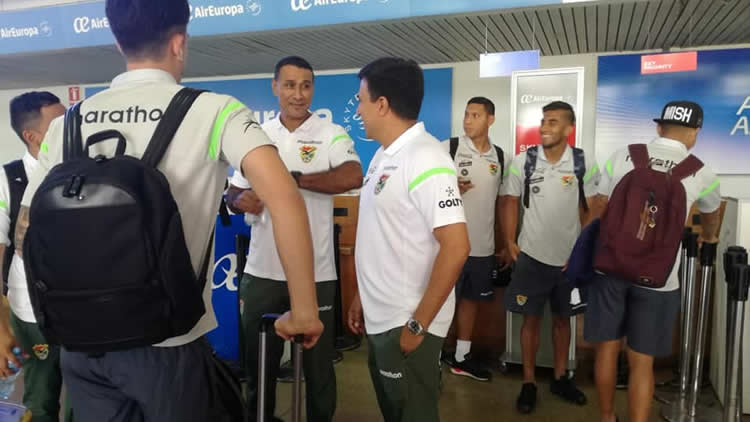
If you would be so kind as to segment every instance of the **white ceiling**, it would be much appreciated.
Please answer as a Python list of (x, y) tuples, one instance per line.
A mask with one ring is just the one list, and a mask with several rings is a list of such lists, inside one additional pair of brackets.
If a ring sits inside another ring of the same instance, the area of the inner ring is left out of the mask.
[[(750, 0), (651, 0), (647, 1), (602, 1), (487, 13), (311, 28), (292, 31), (277, 31), (191, 39), (189, 66), (186, 77), (268, 73), (279, 58), (288, 55), (303, 55), (319, 70), (357, 68), (376, 58), (388, 55), (408, 57), (424, 64), (445, 63), (478, 60), (479, 54), (485, 52), (485, 33), (488, 52), (540, 49), (543, 55), (558, 55), (647, 50), (750, 43)], [(0, 60), (0, 86), (4, 89), (105, 82), (123, 69), (122, 60), (113, 46), (32, 54), (7, 55)]]

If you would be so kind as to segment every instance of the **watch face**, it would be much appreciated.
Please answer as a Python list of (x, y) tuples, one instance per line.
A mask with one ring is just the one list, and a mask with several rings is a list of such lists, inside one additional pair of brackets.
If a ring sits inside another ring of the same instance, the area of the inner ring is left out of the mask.
[(412, 333), (416, 335), (420, 333), (421, 332), (421, 328), (419, 322), (415, 320), (410, 320), (407, 326), (408, 328)]

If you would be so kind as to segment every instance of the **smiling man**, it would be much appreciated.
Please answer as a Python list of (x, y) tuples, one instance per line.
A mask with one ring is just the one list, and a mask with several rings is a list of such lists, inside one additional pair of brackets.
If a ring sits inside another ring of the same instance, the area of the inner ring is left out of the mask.
[[(311, 225), (315, 263), (315, 276), (320, 318), (326, 328), (321, 339), (315, 347), (306, 351), (303, 358), (307, 397), (307, 420), (324, 422), (332, 420), (336, 406), (336, 381), (332, 358), (334, 354), (334, 306), (336, 287), (336, 275), (333, 238), (333, 195), (361, 187), (362, 181), (362, 168), (352, 140), (344, 129), (310, 112), (314, 91), (314, 73), (312, 67), (304, 58), (288, 56), (277, 63), (272, 84), (274, 95), (278, 97), (281, 111), (279, 117), (264, 124), (263, 128), (276, 146), (283, 161), (296, 181), (304, 200)], [(251, 242), (243, 279), (240, 286), (240, 296), (243, 301), (243, 326), (247, 335), (246, 366), (249, 377), (247, 392), (250, 420), (255, 421), (257, 405), (258, 338), (261, 316), (267, 313), (281, 313), (289, 308), (289, 298), (285, 275), (273, 236), (273, 224), (262, 203), (240, 172), (234, 172), (228, 197), (228, 204), (233, 211), (250, 215), (253, 220)], [(273, 338), (271, 345), (266, 407), (268, 414), (272, 416), (275, 406), (276, 379), (284, 344), (277, 338)]]
[[(586, 404), (586, 396), (565, 376), (568, 360), (568, 351), (571, 335), (570, 316), (574, 313), (570, 303), (573, 286), (564, 276), (562, 272), (581, 229), (581, 221), (589, 199), (595, 195), (599, 178), (598, 167), (593, 160), (586, 162), (583, 151), (569, 147), (567, 141), (574, 129), (575, 115), (573, 108), (565, 102), (553, 102), (543, 107), (543, 117), (540, 128), (541, 146), (532, 147), (514, 158), (506, 181), (503, 185), (503, 211), (506, 237), (505, 260), (515, 262), (511, 283), (506, 291), (505, 302), (507, 310), (524, 315), (521, 336), (524, 383), (516, 405), (520, 413), (531, 413), (536, 406), (537, 392), (535, 376), (536, 357), (539, 347), (540, 326), (546, 303), (550, 302), (553, 315), (554, 379), (550, 387), (552, 393), (567, 401), (581, 405)], [(516, 238), (519, 215), (519, 202), (522, 197), (524, 205), (524, 218), (518, 244)]]

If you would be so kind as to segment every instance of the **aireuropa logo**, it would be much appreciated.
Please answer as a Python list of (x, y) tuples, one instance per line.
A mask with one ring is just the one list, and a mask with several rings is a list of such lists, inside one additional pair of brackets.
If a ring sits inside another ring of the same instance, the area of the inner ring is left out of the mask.
[(16, 27), (18, 26), (7, 27), (0, 27), (0, 39), (17, 38), (23, 38), (48, 37), (52, 35), (52, 29), (48, 22), (45, 21), (36, 26)]
[[(307, 11), (313, 7), (322, 6), (333, 6), (347, 4), (353, 4), (358, 5), (367, 1), (368, 0), (290, 0), (291, 9), (295, 12), (303, 12)], [(378, 0), (378, 3), (384, 4), (389, 2), (389, 0)]]
[(109, 20), (105, 17), (92, 17), (82, 16), (80, 17), (76, 17), (73, 21), (73, 29), (76, 34), (83, 34), (88, 33), (94, 30), (98, 30), (109, 29)]
[[(237, 256), (235, 253), (231, 253), (224, 256), (214, 264), (214, 271), (212, 281), (212, 290), (215, 290), (225, 288), (230, 291), (237, 291), (238, 287), (236, 282), (237, 260)], [(223, 273), (224, 273), (223, 280), (217, 284), (216, 281), (216, 270), (220, 268)], [(224, 262), (228, 262), (228, 268), (224, 263)]]
[(249, 0), (244, 3), (239, 3), (227, 5), (219, 5), (197, 6), (190, 5), (190, 20), (206, 18), (225, 17), (233, 17), (246, 14), (250, 14), (252, 16), (259, 16), (262, 12), (262, 3), (258, 0)]

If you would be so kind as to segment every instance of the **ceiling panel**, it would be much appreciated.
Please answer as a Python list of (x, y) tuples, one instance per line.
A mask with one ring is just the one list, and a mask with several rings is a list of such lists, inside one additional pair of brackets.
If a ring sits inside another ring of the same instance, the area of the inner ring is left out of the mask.
[[(207, 38), (193, 37), (187, 77), (241, 74), (269, 73), (279, 57), (295, 54), (308, 58), (317, 70), (357, 68), (378, 57), (399, 56), (412, 58), (421, 63), (428, 64), (477, 60), (480, 53), (529, 49), (539, 49), (543, 55), (619, 52), (684, 47), (750, 43), (750, 0), (631, 0), (577, 3), (530, 9), (505, 10), (492, 12), (346, 25)], [(4, 56), (0, 62), (0, 89), (25, 88), (59, 84), (102, 83), (123, 70), (124, 64), (115, 47), (109, 46), (64, 51)]]

